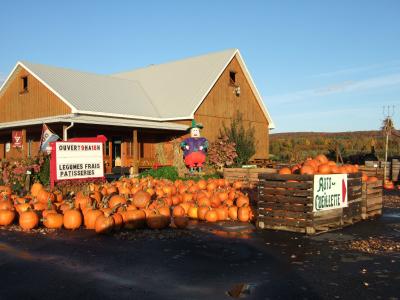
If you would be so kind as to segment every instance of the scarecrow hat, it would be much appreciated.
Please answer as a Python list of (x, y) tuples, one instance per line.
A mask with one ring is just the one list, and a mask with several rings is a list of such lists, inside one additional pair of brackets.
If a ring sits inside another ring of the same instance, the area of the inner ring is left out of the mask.
[(189, 130), (193, 128), (197, 128), (202, 129), (203, 127), (204, 126), (200, 123), (195, 123), (197, 122), (193, 119), (190, 128), (189, 126)]

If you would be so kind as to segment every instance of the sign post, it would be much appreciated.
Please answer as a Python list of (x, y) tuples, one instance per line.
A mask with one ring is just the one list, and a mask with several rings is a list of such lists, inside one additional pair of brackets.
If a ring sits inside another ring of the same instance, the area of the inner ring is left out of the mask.
[(323, 211), (346, 207), (348, 206), (347, 183), (347, 174), (328, 174), (326, 175), (314, 175), (313, 203), (313, 212)]
[(55, 182), (65, 180), (90, 179), (97, 179), (104, 178), (103, 149), (103, 144), (106, 139), (104, 138), (79, 138), (67, 141), (59, 141), (50, 143), (51, 147), (50, 179), (51, 187), (54, 187)]

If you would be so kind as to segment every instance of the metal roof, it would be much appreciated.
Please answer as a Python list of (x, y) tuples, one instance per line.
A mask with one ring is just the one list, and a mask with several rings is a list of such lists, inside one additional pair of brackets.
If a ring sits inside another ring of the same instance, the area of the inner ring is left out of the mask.
[(235, 55), (240, 63), (260, 106), (268, 121), (270, 128), (274, 128), (274, 124), (252, 79), (237, 48), (222, 51), (163, 64), (155, 65), (131, 71), (108, 75), (101, 75), (62, 68), (32, 63), (24, 61), (17, 64), (0, 89), (0, 95), (5, 89), (13, 74), (21, 67), (26, 69), (37, 79), (55, 94), (70, 107), (72, 113), (142, 120), (159, 121), (168, 121), (188, 119), (193, 119), (196, 111)]
[(124, 114), (134, 116), (140, 116), (150, 118), (159, 118), (161, 117), (157, 110), (144, 90), (137, 81), (118, 78), (104, 75), (100, 75), (44, 65), (31, 63), (23, 61), (21, 65), (32, 73), (53, 90), (57, 92), (72, 109), (73, 111), (87, 111), (101, 113), (105, 113)]
[(74, 114), (69, 115), (64, 115), (42, 118), (10, 122), (0, 123), (0, 129), (12, 128), (16, 127), (20, 127), (28, 125), (39, 125), (44, 123), (48, 124), (55, 123), (67, 123), (74, 122), (80, 124), (94, 124), (112, 126), (131, 127), (138, 128), (161, 129), (179, 131), (184, 131), (188, 129), (189, 126), (170, 122), (150, 121), (120, 118), (100, 116), (94, 116)]
[(152, 65), (148, 67), (111, 75), (114, 77), (135, 80), (141, 84), (155, 105), (161, 109), (164, 118), (192, 118), (195, 111), (234, 56), (237, 50), (231, 49), (225, 51), (213, 53), (158, 65)]

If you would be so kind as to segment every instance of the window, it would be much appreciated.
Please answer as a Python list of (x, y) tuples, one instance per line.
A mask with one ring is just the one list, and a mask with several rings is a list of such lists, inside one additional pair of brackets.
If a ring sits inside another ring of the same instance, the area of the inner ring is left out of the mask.
[(232, 71), (231, 70), (229, 74), (230, 78), (230, 84), (235, 84), (236, 82), (236, 72)]
[(21, 85), (22, 91), (21, 89), (22, 94), (23, 92), (27, 92), (28, 90), (28, 77), (26, 76), (22, 77), (21, 78), (21, 83), (22, 81)]

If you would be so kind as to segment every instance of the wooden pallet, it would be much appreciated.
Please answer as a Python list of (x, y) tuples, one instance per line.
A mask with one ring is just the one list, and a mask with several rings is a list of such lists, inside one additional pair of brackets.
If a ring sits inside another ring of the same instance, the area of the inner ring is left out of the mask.
[(313, 175), (300, 175), (260, 174), (259, 177), (256, 223), (257, 228), (262, 229), (271, 229), (305, 233), (308, 234), (317, 234), (341, 228), (355, 223), (361, 220), (362, 198), (361, 173), (348, 175), (348, 207), (344, 208), (339, 208), (326, 211), (313, 212)]
[(278, 171), (277, 170), (270, 168), (224, 168), (224, 178), (231, 182), (233, 182), (238, 180), (242, 181), (245, 187), (249, 187), (252, 188), (257, 186), (259, 180), (258, 175), (261, 173), (275, 173)]

